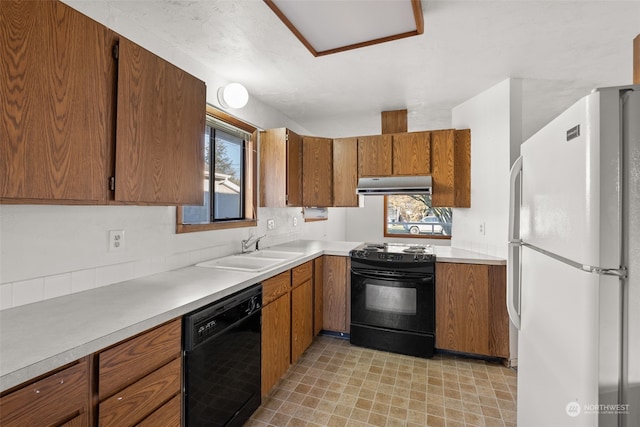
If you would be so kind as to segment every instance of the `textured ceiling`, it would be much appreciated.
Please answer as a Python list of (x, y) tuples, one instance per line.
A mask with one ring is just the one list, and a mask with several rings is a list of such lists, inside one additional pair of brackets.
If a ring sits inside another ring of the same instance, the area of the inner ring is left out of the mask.
[(121, 11), (144, 28), (202, 61), (223, 77), (243, 83), (254, 97), (282, 112), (309, 130), (319, 132), (328, 121), (361, 120), (365, 129), (375, 116), (378, 127), (380, 111), (405, 108), (409, 110), (409, 130), (449, 126), (451, 108), (509, 77), (563, 81), (576, 88), (628, 84), (632, 82), (632, 40), (640, 31), (640, 1), (456, 1), (422, 1), (425, 33), (417, 36), (322, 57), (314, 57), (261, 0), (100, 0)]

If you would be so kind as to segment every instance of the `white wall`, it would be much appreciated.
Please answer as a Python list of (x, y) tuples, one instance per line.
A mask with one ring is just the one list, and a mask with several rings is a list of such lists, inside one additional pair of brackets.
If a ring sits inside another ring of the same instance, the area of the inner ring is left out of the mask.
[[(329, 221), (305, 223), (299, 209), (258, 209), (258, 227), (180, 234), (175, 233), (176, 207), (120, 206), (0, 205), (0, 309), (5, 309), (190, 265), (200, 261), (240, 251), (240, 240), (248, 237), (251, 232), (260, 235), (267, 233), (265, 220), (274, 218), (276, 226), (263, 241), (263, 247), (298, 239), (321, 239), (344, 240), (345, 216), (343, 209), (329, 209)], [(217, 88), (229, 81), (194, 59), (186, 56), (175, 46), (141, 30), (118, 11), (101, 2), (66, 0), (68, 4), (112, 29), (205, 81), (207, 85), (207, 102), (219, 106), (216, 97)], [(310, 132), (276, 110), (253, 98), (243, 110), (229, 110), (230, 113), (262, 129), (286, 126), (299, 133), (306, 134)], [(117, 229), (125, 230), (125, 248), (119, 252), (108, 252), (108, 232)], [(293, 226), (293, 215), (298, 217), (298, 226)]]
[[(507, 79), (456, 107), (452, 110), (452, 127), (459, 129), (471, 128), (471, 208), (454, 208), (451, 246), (506, 258), (507, 254), (507, 228), (508, 218), (510, 153), (511, 133), (511, 101), (513, 80)], [(484, 228), (484, 234), (480, 230), (481, 224)]]
[(392, 237), (384, 237), (384, 196), (365, 196), (361, 198), (362, 202), (362, 207), (358, 208), (345, 208), (346, 225), (345, 238), (348, 241), (371, 242), (397, 242), (450, 246), (450, 240), (446, 239), (423, 239)]

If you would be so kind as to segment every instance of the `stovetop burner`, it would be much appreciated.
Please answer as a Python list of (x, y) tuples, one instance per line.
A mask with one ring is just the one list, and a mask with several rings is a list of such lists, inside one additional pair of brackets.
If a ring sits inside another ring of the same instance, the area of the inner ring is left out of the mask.
[(390, 261), (403, 262), (435, 262), (435, 256), (432, 246), (428, 245), (405, 244), (399, 243), (365, 243), (350, 251), (351, 258)]

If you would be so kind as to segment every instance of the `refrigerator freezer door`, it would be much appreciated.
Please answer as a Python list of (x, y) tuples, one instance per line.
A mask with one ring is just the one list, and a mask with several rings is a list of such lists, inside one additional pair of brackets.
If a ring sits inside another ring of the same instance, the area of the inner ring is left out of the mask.
[[(610, 122), (614, 122), (618, 109), (618, 97), (616, 91), (612, 114), (607, 104), (607, 121), (602, 120), (602, 92), (594, 92), (576, 103), (524, 143), (521, 149), (523, 159), (522, 172), (522, 202), (520, 222), (520, 237), (526, 243), (581, 264), (597, 267), (618, 268), (620, 264), (619, 240), (620, 212), (617, 192), (619, 177), (619, 140), (616, 132), (610, 133)], [(601, 251), (601, 245), (606, 243), (608, 247), (614, 247), (617, 240), (618, 254), (612, 254), (610, 260), (603, 265), (602, 253), (609, 257), (608, 251)], [(601, 139), (605, 129), (607, 142), (601, 146)], [(612, 98), (608, 92), (606, 99)]]
[(518, 342), (518, 402), (517, 427), (583, 427), (598, 426), (598, 411), (590, 412), (585, 405), (598, 405), (598, 321), (598, 302), (600, 276), (582, 271), (541, 254), (527, 247), (522, 247), (521, 324)]

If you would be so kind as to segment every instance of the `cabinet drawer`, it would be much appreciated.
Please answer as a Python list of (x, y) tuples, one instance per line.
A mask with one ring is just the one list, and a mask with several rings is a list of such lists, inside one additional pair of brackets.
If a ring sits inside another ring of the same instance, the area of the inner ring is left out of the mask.
[(136, 426), (141, 427), (155, 427), (159, 426), (170, 427), (180, 427), (181, 415), (181, 399), (180, 395), (176, 395), (172, 399), (150, 415)]
[(305, 282), (311, 279), (313, 271), (313, 261), (309, 261), (292, 269), (292, 287), (296, 287)]
[(5, 396), (0, 399), (0, 411), (2, 415), (2, 426), (33, 426), (56, 425), (74, 416), (80, 414), (72, 425), (88, 426), (88, 420), (87, 414), (90, 392), (88, 378), (88, 364), (86, 359), (82, 359), (79, 363), (58, 372)]
[(169, 362), (181, 354), (181, 318), (172, 322), (159, 327), (124, 342), (99, 354), (99, 400), (106, 398)]
[(276, 276), (266, 280), (262, 282), (263, 290), (263, 306), (268, 304), (276, 299), (290, 290), (291, 282), (291, 271), (286, 271)]
[(99, 404), (99, 426), (104, 427), (113, 426), (117, 427), (132, 426), (141, 421), (167, 401), (173, 396), (180, 393), (181, 381), (181, 359), (177, 358), (169, 363)]

